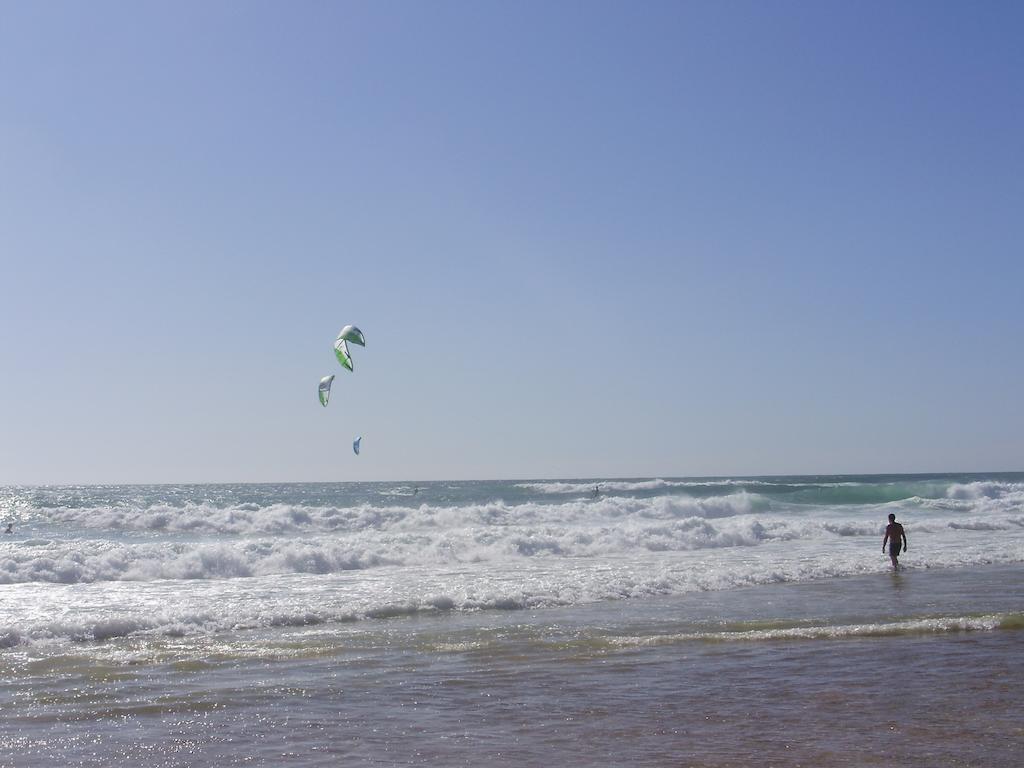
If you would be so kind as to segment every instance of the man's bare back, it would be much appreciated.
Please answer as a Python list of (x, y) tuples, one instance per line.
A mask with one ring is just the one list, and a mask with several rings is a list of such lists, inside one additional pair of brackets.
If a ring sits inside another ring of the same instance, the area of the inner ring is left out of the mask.
[(907, 539), (903, 526), (895, 521), (895, 514), (888, 515), (889, 523), (886, 528), (885, 535), (882, 545), (883, 552), (885, 552), (887, 542), (889, 546), (889, 554), (894, 570), (899, 568), (898, 559), (898, 555), (903, 551), (907, 551)]

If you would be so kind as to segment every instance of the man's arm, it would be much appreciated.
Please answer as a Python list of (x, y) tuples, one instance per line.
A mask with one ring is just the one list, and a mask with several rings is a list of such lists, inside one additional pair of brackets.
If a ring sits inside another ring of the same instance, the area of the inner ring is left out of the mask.
[(884, 539), (883, 537), (882, 549), (883, 553), (885, 551), (886, 545), (889, 539), (889, 531), (887, 527), (885, 534)]
[(903, 549), (905, 552), (908, 548), (907, 538), (904, 530), (901, 526), (901, 532), (903, 547)]

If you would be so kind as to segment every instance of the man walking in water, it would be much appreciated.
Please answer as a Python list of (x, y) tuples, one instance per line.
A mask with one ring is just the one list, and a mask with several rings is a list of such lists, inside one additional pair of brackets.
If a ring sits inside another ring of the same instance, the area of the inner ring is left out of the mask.
[(896, 522), (895, 514), (888, 514), (889, 525), (886, 528), (882, 546), (884, 554), (887, 542), (889, 545), (889, 553), (894, 571), (899, 569), (898, 558), (902, 548), (903, 552), (907, 550), (907, 539), (902, 525)]

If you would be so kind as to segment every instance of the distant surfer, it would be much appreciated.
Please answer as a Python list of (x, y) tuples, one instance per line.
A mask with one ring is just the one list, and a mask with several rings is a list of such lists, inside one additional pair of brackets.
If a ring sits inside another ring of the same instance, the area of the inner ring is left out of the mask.
[(895, 514), (888, 514), (889, 523), (886, 528), (882, 546), (883, 554), (885, 551), (887, 542), (889, 547), (889, 554), (892, 564), (894, 570), (899, 570), (898, 557), (901, 551), (907, 551), (907, 538), (903, 526), (896, 522)]
[(4, 532), (6, 534), (12, 534), (13, 532), (13, 523), (9, 522)]
[(594, 486), (593, 495), (594, 497), (598, 497), (600, 494), (599, 484)]

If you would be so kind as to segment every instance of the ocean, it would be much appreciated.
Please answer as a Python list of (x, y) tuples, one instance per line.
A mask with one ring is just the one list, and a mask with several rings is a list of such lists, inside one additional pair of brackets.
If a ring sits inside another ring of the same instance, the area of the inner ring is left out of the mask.
[[(0, 521), (13, 532), (0, 535), (0, 766), (482, 766), (1019, 766), (1024, 752), (1024, 588), (1024, 473), (984, 474), (474, 481), (382, 483), (0, 487)], [(889, 513), (905, 526), (909, 547), (894, 573), (881, 541)]]

